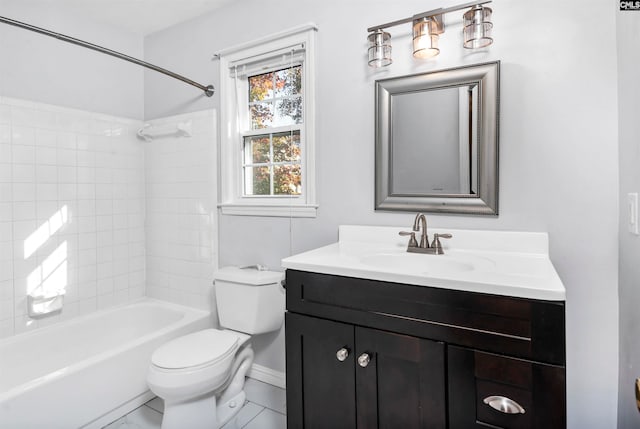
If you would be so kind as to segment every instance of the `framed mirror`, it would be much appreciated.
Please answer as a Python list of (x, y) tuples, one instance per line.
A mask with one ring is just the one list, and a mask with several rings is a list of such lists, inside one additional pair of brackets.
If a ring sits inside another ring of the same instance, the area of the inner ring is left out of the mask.
[(375, 143), (376, 147), (375, 174), (375, 210), (412, 211), (493, 215), (498, 215), (498, 134), (499, 106), (499, 61), (407, 76), (378, 80), (375, 84)]

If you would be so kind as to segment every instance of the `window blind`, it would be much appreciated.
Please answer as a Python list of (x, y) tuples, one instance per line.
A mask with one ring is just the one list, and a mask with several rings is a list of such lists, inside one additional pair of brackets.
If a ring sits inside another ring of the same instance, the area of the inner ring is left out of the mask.
[(241, 78), (260, 74), (279, 69), (302, 64), (305, 53), (305, 48), (303, 44), (299, 44), (289, 47), (242, 59), (229, 64), (229, 73), (232, 78)]

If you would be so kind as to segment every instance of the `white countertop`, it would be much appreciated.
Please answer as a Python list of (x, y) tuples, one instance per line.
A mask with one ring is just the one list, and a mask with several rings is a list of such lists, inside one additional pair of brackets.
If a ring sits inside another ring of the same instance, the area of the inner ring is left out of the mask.
[(411, 230), (405, 227), (345, 226), (339, 227), (339, 242), (283, 259), (282, 266), (291, 269), (328, 274), (450, 289), (543, 300), (565, 301), (565, 289), (549, 258), (548, 251), (548, 238), (547, 233), (516, 232), (440, 229), (429, 229), (429, 239), (433, 239), (433, 233), (453, 233), (452, 239), (441, 239), (445, 254), (437, 255), (410, 253), (405, 252), (409, 237), (400, 237), (397, 232)]

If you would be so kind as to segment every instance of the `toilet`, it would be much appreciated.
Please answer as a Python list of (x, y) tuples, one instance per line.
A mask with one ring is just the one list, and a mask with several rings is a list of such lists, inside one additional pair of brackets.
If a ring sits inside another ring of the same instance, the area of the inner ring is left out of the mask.
[(153, 353), (147, 377), (148, 386), (153, 393), (164, 400), (164, 413), (161, 429), (216, 429), (221, 427), (233, 417), (242, 407), (246, 396), (244, 390), (245, 377), (253, 362), (254, 354), (250, 344), (251, 335), (277, 331), (283, 323), (285, 307), (285, 295), (282, 286), (283, 273), (250, 268), (224, 267), (215, 274), (215, 294), (221, 329), (201, 330), (172, 340), (162, 345)]

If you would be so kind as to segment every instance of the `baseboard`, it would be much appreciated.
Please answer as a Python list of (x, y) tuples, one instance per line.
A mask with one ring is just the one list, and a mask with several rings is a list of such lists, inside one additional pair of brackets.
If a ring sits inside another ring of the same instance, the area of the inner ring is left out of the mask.
[(280, 388), (285, 389), (286, 387), (286, 380), (285, 373), (274, 370), (257, 364), (253, 364), (248, 374), (248, 377), (252, 378), (265, 383), (273, 385)]

